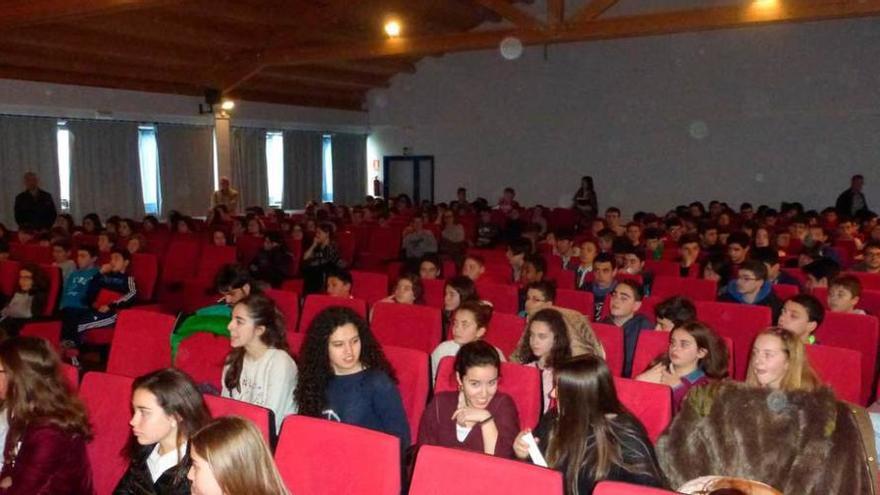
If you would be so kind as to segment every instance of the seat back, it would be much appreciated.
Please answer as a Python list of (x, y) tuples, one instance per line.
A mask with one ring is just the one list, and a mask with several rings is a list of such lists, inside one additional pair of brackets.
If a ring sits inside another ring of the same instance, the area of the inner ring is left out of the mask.
[(736, 378), (740, 380), (744, 379), (753, 342), (757, 334), (770, 326), (772, 321), (770, 308), (762, 306), (731, 303), (695, 301), (698, 319), (714, 329), (719, 335), (730, 338), (734, 344), (735, 365), (734, 369)]
[(15, 292), (18, 285), (20, 266), (19, 262), (11, 260), (0, 261), (0, 294), (7, 297), (11, 297)]
[(781, 300), (785, 300), (800, 293), (800, 287), (796, 285), (784, 284), (776, 284), (772, 286), (773, 293)]
[(158, 259), (155, 254), (147, 253), (136, 253), (132, 256), (131, 265), (131, 274), (135, 279), (137, 291), (136, 297), (139, 302), (147, 302), (152, 301), (158, 279)]
[(492, 303), (495, 312), (513, 314), (517, 314), (519, 305), (517, 287), (511, 284), (502, 284), (486, 282), (481, 279), (476, 282), (477, 291), (481, 299), (487, 300)]
[(49, 246), (44, 246), (37, 244), (23, 244), (15, 242), (10, 244), (10, 258), (23, 263), (51, 264), (53, 260), (52, 255), (52, 248)]
[(677, 295), (684, 296), (696, 301), (700, 300), (705, 301), (714, 301), (717, 293), (717, 283), (712, 280), (689, 278), (684, 278), (677, 276), (661, 275), (657, 275), (654, 280), (651, 289), (651, 294), (661, 298), (665, 298)]
[[(517, 406), (521, 428), (534, 428), (539, 421), (543, 406), (542, 382), (539, 370), (535, 367), (506, 362), (502, 362), (500, 372), (501, 376), (497, 391), (505, 393), (511, 397)], [(442, 358), (438, 366), (437, 379), (434, 386), (434, 393), (458, 390), (458, 385), (454, 371), (454, 357), (449, 356)]]
[(846, 272), (846, 274), (855, 276), (859, 279), (862, 284), (863, 290), (880, 290), (880, 274), (875, 273), (855, 272)]
[(528, 463), (513, 461), (458, 449), (452, 449), (434, 446), (422, 446), (418, 453), (409, 495), (463, 494), (506, 495), (563, 494), (562, 474), (558, 471), (532, 465)]
[(653, 260), (649, 259), (645, 261), (644, 271), (652, 273), (657, 277), (662, 276), (680, 277), (680, 268), (678, 263), (674, 261), (664, 260)]
[(46, 300), (46, 305), (43, 311), (43, 316), (50, 317), (54, 314), (57, 306), (63, 283), (61, 276), (61, 269), (50, 264), (44, 264), (39, 266), (48, 277), (49, 281), (49, 288)]
[[(862, 290), (859, 300), (859, 302), (856, 307), (865, 311), (870, 315), (876, 316), (880, 315), (880, 291), (876, 290)], [(828, 287), (816, 287), (812, 289), (812, 294), (821, 301), (824, 307), (828, 310), (828, 300), (827, 302), (828, 291)]]
[(226, 357), (230, 350), (229, 338), (210, 333), (202, 332), (193, 335), (183, 340), (178, 348), (175, 358), (175, 366), (186, 373), (198, 384), (208, 384), (218, 391), (222, 390), (221, 384), (223, 367)]
[(655, 442), (671, 421), (672, 417), (672, 390), (669, 386), (616, 377), (614, 379), (616, 391), (620, 402), (642, 422), (651, 441)]
[(273, 438), (274, 421), (271, 410), (254, 404), (209, 394), (203, 394), (203, 399), (211, 414), (215, 418), (222, 416), (229, 416), (233, 415), (242, 417), (249, 420), (254, 423), (263, 435), (264, 440), (270, 445)]
[(373, 306), (372, 322), (370, 326), (377, 340), (384, 345), (391, 345), (419, 350), (429, 354), (435, 349), (440, 342), (441, 330), (441, 316), (438, 309), (424, 306), (383, 302)]
[(437, 308), (442, 309), (444, 304), (445, 290), (445, 280), (441, 279), (422, 279), (422, 283), (424, 291), (424, 299), (425, 305)]
[(639, 485), (635, 485), (621, 482), (607, 481), (603, 481), (598, 484), (593, 492), (593, 495), (676, 495), (678, 492), (669, 491), (657, 488)]
[(610, 324), (595, 323), (591, 323), (591, 327), (598, 340), (602, 343), (605, 353), (605, 359), (608, 366), (614, 376), (621, 376), (622, 372), (624, 357), (623, 330), (618, 327)]
[(131, 415), (130, 405), (133, 378), (97, 372), (88, 372), (84, 377), (80, 387), (79, 395), (85, 404), (93, 431), (93, 440), (86, 445), (92, 470), (95, 492), (99, 494), (107, 494), (111, 493), (128, 466), (128, 461), (120, 454), (131, 433), (129, 422)]
[[(668, 351), (670, 332), (648, 331), (640, 333), (633, 360), (633, 375), (634, 377), (646, 370), (647, 368), (654, 359)], [(728, 352), (728, 376), (732, 378), (734, 371), (734, 358), (733, 343), (731, 339), (727, 337), (721, 337)]]
[(56, 352), (61, 353), (61, 321), (35, 321), (25, 324), (20, 331), (20, 336), (25, 336), (42, 338), (46, 340)]
[(500, 349), (503, 353), (505, 357), (511, 355), (516, 349), (525, 329), (526, 323), (526, 319), (514, 314), (498, 313), (494, 313), (490, 321), (485, 337), (486, 341)]
[(411, 432), (410, 437), (414, 443), (418, 437), (418, 429), (422, 414), (425, 409), (428, 397), (430, 385), (430, 376), (429, 355), (421, 351), (388, 345), (390, 346), (383, 346), (383, 350), (396, 375), (404, 409), (406, 413)]
[(158, 369), (166, 368), (171, 365), (170, 338), (175, 322), (175, 316), (149, 311), (144, 311), (136, 309), (128, 309), (120, 312), (116, 324), (111, 345), (106, 372), (125, 376), (136, 377)]
[(593, 294), (590, 292), (571, 289), (563, 289), (557, 288), (557, 292), (556, 296), (555, 305), (561, 307), (575, 310), (585, 315), (589, 320), (593, 321), (594, 311), (594, 303)]
[(203, 246), (198, 262), (196, 273), (196, 277), (203, 280), (213, 281), (222, 266), (236, 262), (237, 256), (237, 251), (235, 246), (218, 246), (211, 244)]
[(833, 390), (838, 398), (857, 404), (861, 403), (862, 386), (861, 367), (862, 355), (854, 350), (824, 345), (808, 345), (805, 349), (809, 361), (821, 380)]
[(283, 315), (285, 320), (287, 334), (296, 333), (299, 315), (299, 296), (295, 293), (287, 291), (275, 289), (266, 289), (265, 294), (274, 301), (276, 305)]
[(199, 259), (200, 245), (196, 240), (172, 240), (169, 244), (168, 249), (163, 261), (163, 267), (161, 275), (162, 285), (180, 283), (189, 278), (194, 276), (197, 264), (192, 261)]
[(400, 441), (396, 437), (379, 432), (341, 423), (298, 415), (290, 415), (284, 421), (275, 453), (275, 460), (283, 480), (290, 492), (299, 495), (350, 494), (367, 495), (399, 495), (401, 482), (400, 469)]
[(361, 299), (340, 298), (321, 294), (313, 294), (306, 297), (299, 323), (299, 332), (306, 332), (315, 316), (326, 308), (334, 306), (340, 306), (349, 308), (353, 310), (363, 317), (367, 316), (366, 302)]
[(548, 274), (546, 278), (556, 283), (557, 289), (573, 290), (575, 288), (576, 276), (576, 272), (569, 270), (564, 270), (559, 267), (554, 273)]
[(353, 282), (352, 287), (352, 295), (357, 298), (365, 300), (370, 305), (388, 296), (389, 292), (389, 280), (387, 275), (382, 273), (377, 273), (354, 270), (351, 273)]
[(875, 316), (837, 313), (829, 312), (815, 333), (818, 342), (825, 345), (854, 350), (862, 355), (861, 364), (862, 375), (860, 401), (863, 405), (868, 401), (874, 381), (874, 371), (877, 364), (878, 340), (880, 340), (880, 330), (878, 330), (878, 320)]
[(244, 264), (249, 264), (264, 246), (264, 238), (247, 234), (237, 237), (236, 242), (237, 256), (239, 261)]

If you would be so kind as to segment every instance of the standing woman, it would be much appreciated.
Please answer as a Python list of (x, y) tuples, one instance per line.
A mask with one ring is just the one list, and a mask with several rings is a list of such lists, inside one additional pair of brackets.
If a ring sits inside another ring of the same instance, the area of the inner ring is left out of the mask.
[(598, 211), (598, 202), (596, 193), (594, 187), (592, 176), (584, 176), (581, 180), (581, 185), (574, 197), (574, 206), (585, 218), (594, 218)]
[[(607, 480), (647, 486), (662, 487), (665, 483), (651, 443), (643, 426), (619, 401), (611, 373), (603, 359), (590, 355), (584, 355), (556, 365), (556, 384), (554, 395), (558, 403), (557, 408), (546, 413), (533, 433), (549, 467), (563, 472), (565, 495), (590, 495), (599, 481)], [(527, 430), (521, 433), (514, 445), (516, 455), (521, 459), (528, 458), (528, 445), (521, 439)]]
[(295, 394), (300, 414), (313, 417), (320, 417), (379, 431), (396, 436), (400, 439), (402, 450), (410, 445), (410, 432), (394, 373), (379, 344), (375, 339), (365, 320), (351, 309), (340, 307), (331, 307), (318, 314), (309, 328), (300, 354), (302, 358), (300, 375)]
[(334, 228), (333, 224), (324, 222), (317, 226), (311, 246), (303, 253), (302, 270), (304, 282), (304, 294), (321, 293), (325, 286), (327, 273), (332, 269), (343, 267), (338, 251), (332, 239)]
[(8, 415), (9, 427), (3, 452), (4, 463), (0, 477), (0, 495), (92, 495), (94, 491), (86, 444), (92, 435), (85, 407), (69, 389), (69, 385), (61, 374), (60, 361), (44, 339), (23, 337), (9, 339), (0, 343), (0, 395)]
[(200, 393), (191, 378), (179, 370), (169, 368), (155, 371), (137, 378), (132, 384), (132, 432), (125, 453), (130, 459), (129, 467), (114, 490), (114, 495), (186, 495), (190, 493), (190, 483), (186, 476), (191, 464), (188, 441), (192, 435), (210, 421), (211, 417)]

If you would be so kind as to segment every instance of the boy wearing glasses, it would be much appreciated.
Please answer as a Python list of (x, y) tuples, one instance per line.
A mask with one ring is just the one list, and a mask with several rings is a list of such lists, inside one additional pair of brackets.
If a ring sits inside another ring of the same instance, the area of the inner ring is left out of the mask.
[(767, 268), (761, 261), (753, 260), (745, 260), (740, 267), (736, 278), (730, 281), (718, 301), (766, 306), (771, 309), (773, 322), (778, 319), (781, 309), (781, 303), (774, 293), (771, 283), (767, 281)]

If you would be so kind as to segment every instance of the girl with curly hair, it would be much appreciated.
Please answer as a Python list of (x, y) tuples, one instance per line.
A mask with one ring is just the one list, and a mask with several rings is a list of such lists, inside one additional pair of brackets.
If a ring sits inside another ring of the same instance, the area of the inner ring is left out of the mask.
[(520, 356), (522, 364), (536, 367), (542, 372), (543, 392), (543, 412), (547, 412), (551, 403), (550, 393), (554, 385), (553, 376), (553, 369), (556, 363), (560, 363), (572, 357), (572, 353), (565, 321), (561, 313), (555, 309), (547, 308), (539, 311), (530, 320), (526, 331), (527, 337), (521, 340), (515, 355)]

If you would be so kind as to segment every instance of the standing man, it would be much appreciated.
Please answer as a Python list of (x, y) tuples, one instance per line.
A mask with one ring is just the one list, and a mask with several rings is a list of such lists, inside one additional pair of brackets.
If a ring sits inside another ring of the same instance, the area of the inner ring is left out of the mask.
[(24, 176), (24, 182), (25, 190), (16, 196), (14, 206), (14, 214), (16, 222), (20, 228), (27, 226), (37, 230), (49, 230), (54, 223), (57, 214), (55, 205), (51, 194), (39, 188), (39, 178), (34, 172), (27, 172)]
[(851, 179), (851, 187), (840, 194), (836, 201), (836, 208), (838, 215), (848, 216), (846, 217), (855, 218), (860, 213), (868, 210), (866, 200), (862, 191), (864, 184), (864, 176), (860, 175), (854, 175)]
[(239, 192), (231, 187), (230, 180), (229, 178), (224, 176), (219, 179), (220, 189), (214, 192), (212, 196), (212, 202), (211, 207), (213, 208), (219, 205), (226, 205), (229, 215), (237, 215), (239, 212)]

